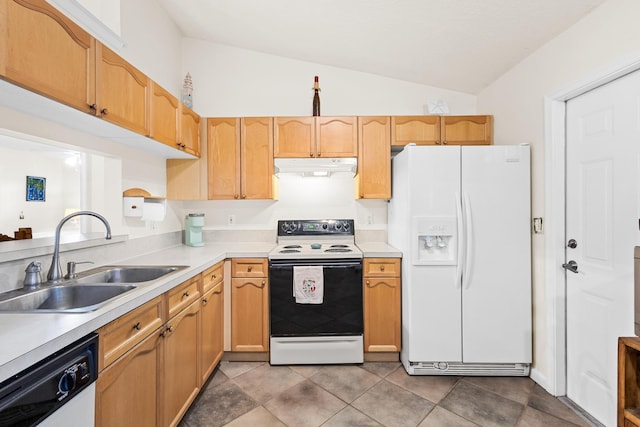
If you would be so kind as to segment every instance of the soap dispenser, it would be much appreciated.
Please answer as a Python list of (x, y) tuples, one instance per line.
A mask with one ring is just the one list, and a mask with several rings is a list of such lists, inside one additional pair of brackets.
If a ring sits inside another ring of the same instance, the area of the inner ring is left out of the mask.
[(26, 274), (23, 284), (25, 288), (35, 288), (39, 286), (42, 282), (41, 273), (41, 263), (38, 261), (34, 261), (29, 264), (25, 270)]

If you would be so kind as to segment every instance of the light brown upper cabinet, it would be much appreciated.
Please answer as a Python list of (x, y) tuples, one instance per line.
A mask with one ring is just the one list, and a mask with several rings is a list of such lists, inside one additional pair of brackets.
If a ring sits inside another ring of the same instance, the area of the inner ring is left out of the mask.
[(315, 151), (315, 141), (316, 137), (313, 117), (274, 117), (274, 157), (279, 158), (289, 158), (314, 157)]
[(191, 109), (183, 104), (179, 103), (180, 128), (179, 135), (179, 148), (189, 153), (198, 157), (200, 156), (200, 116)]
[(391, 146), (403, 146), (409, 143), (414, 143), (418, 145), (432, 145), (439, 144), (440, 140), (440, 116), (391, 116)]
[(489, 145), (493, 143), (493, 116), (489, 115), (470, 115), (466, 116), (441, 116), (441, 126), (442, 144), (459, 145)]
[(358, 139), (359, 143), (358, 154), (358, 173), (356, 178), (355, 191), (356, 198), (365, 199), (389, 199), (391, 195), (390, 127), (390, 117), (386, 116), (379, 117), (358, 117)]
[(493, 117), (489, 115), (470, 115), (466, 116), (391, 116), (391, 146), (402, 146), (412, 143), (419, 145), (488, 145), (493, 144)]
[(207, 149), (208, 169), (208, 198), (212, 200), (223, 199), (273, 199), (273, 119), (267, 116), (259, 118), (222, 118), (208, 119), (208, 145)]
[(95, 39), (43, 0), (3, 0), (0, 4), (0, 74), (4, 79), (30, 90), (85, 112), (92, 112), (91, 106), (95, 104)]
[(358, 148), (357, 129), (357, 117), (346, 116), (342, 117), (274, 117), (274, 158), (333, 157), (356, 157)]
[(101, 118), (142, 135), (149, 135), (148, 104), (151, 81), (148, 77), (101, 43), (96, 42), (96, 103), (97, 113)]
[(180, 148), (179, 135), (179, 100), (155, 82), (151, 82), (150, 121), (150, 137), (169, 146)]

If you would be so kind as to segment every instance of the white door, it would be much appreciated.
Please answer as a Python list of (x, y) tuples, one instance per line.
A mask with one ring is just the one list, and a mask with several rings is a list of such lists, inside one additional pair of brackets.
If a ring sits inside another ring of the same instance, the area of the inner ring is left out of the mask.
[(532, 358), (531, 279), (530, 202), (530, 148), (526, 146), (471, 146), (462, 148), (462, 190), (466, 229), (466, 238), (462, 287), (462, 299), (463, 361), (467, 363), (530, 363)]
[(640, 128), (640, 71), (593, 90), (567, 102), (566, 191), (566, 260), (575, 262), (578, 272), (566, 271), (567, 309), (567, 396), (606, 426), (616, 426), (617, 362), (617, 337), (633, 335), (633, 247), (640, 243), (640, 234), (638, 229)]

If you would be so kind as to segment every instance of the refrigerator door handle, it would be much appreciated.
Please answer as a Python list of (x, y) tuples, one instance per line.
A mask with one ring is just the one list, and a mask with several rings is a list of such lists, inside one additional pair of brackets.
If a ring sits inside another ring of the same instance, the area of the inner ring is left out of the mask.
[(465, 239), (465, 248), (463, 277), (466, 285), (465, 288), (468, 289), (471, 281), (469, 279), (471, 271), (473, 238), (473, 232), (471, 211), (469, 195), (464, 192), (464, 200), (463, 207), (464, 205)]
[(457, 192), (455, 194), (456, 207), (457, 219), (457, 251), (456, 274), (456, 288), (461, 288), (463, 279), (462, 275), (463, 261), (464, 236), (463, 221), (463, 215), (461, 194)]

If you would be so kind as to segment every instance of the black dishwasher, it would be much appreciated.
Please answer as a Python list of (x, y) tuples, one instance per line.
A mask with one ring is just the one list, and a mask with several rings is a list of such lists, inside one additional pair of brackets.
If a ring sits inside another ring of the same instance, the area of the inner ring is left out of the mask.
[(6, 427), (31, 426), (38, 424), (87, 387), (97, 379), (98, 334), (92, 333), (62, 349), (6, 380), (0, 384), (0, 426)]

